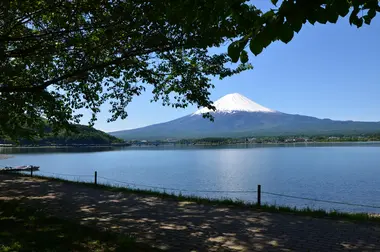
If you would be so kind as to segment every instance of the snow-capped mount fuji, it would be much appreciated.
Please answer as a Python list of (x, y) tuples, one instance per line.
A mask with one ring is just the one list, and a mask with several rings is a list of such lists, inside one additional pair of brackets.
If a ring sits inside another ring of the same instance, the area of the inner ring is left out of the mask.
[[(380, 132), (380, 122), (374, 122), (335, 121), (328, 119), (320, 119), (308, 116), (288, 114), (270, 109), (263, 106), (238, 93), (232, 93), (224, 96), (213, 103), (216, 110), (214, 111), (207, 108), (202, 108), (191, 114), (168, 122), (156, 124), (145, 127), (129, 130), (119, 131), (109, 133), (112, 135), (127, 140), (161, 140), (169, 138), (183, 139), (188, 138), (217, 137), (239, 137), (262, 136), (299, 135), (315, 135), (320, 134), (324, 135), (335, 134), (352, 134)], [(214, 123), (207, 119), (203, 118), (202, 114), (210, 112), (214, 119)]]
[(247, 112), (276, 112), (257, 103), (238, 93), (229, 94), (224, 96), (213, 103), (213, 105), (216, 109), (215, 111), (207, 108), (202, 108), (197, 111), (192, 115), (200, 115), (207, 112), (214, 113), (224, 113)]

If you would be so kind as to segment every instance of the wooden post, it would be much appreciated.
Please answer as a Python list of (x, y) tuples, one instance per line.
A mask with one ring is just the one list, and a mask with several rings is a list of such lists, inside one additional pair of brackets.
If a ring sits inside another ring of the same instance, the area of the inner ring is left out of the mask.
[(96, 186), (97, 184), (97, 171), (95, 171), (94, 182)]
[(257, 190), (257, 206), (260, 207), (261, 205), (261, 185), (258, 185)]

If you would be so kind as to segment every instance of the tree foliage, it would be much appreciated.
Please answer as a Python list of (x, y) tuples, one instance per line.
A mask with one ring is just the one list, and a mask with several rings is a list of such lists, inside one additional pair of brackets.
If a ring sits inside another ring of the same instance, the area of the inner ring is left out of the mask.
[(12, 0), (1, 2), (0, 17), (0, 132), (15, 137), (19, 136), (30, 137), (42, 134), (46, 121), (57, 130), (64, 126), (69, 127), (70, 122), (78, 123), (81, 116), (77, 110), (88, 109), (93, 113), (92, 124), (95, 120), (100, 106), (104, 103), (111, 103), (109, 122), (127, 116), (126, 107), (135, 95), (141, 94), (149, 84), (153, 87), (153, 101), (162, 101), (163, 105), (170, 105), (174, 107), (186, 107), (189, 103), (212, 108), (208, 90), (213, 87), (210, 77), (224, 78), (250, 68), (246, 63), (232, 69), (226, 66), (231, 61), (227, 54), (210, 54), (206, 49), (224, 44), (228, 38), (239, 36), (235, 20), (227, 18), (233, 7), (243, 5), (243, 0), (185, 1), (171, 0), (167, 1), (121, 0)]
[[(150, 85), (153, 90), (152, 101), (160, 101), (165, 105), (176, 107), (185, 107), (189, 104), (195, 104), (199, 107), (213, 108), (209, 96), (213, 84), (210, 77), (224, 78), (251, 68), (249, 62), (248, 49), (256, 56), (274, 41), (289, 42), (305, 23), (335, 23), (341, 17), (349, 16), (349, 22), (358, 27), (370, 23), (380, 10), (378, 0), (271, 0), (274, 7), (265, 13), (254, 6), (254, 1), (236, 0), (170, 0), (164, 1), (126, 0), (6, 0), (0, 2), (0, 134), (6, 134), (13, 138), (38, 136), (43, 133), (46, 121), (56, 130), (79, 122), (81, 109), (89, 109), (93, 115), (90, 124), (95, 121), (101, 105), (105, 103), (110, 103), (110, 121), (127, 118), (126, 108), (134, 96), (139, 95)], [(229, 44), (227, 52), (219, 54), (210, 54), (207, 49)], [(230, 65), (240, 61), (240, 65)]]
[(263, 12), (249, 6), (245, 7), (245, 12), (240, 13), (237, 11), (231, 15), (235, 15), (237, 20), (239, 15), (242, 20), (238, 20), (244, 35), (238, 38), (228, 46), (228, 53), (233, 62), (238, 62), (240, 57), (241, 62), (247, 62), (248, 60), (245, 48), (249, 47), (250, 51), (255, 55), (260, 54), (267, 46), (276, 41), (281, 41), (288, 44), (293, 38), (295, 33), (298, 33), (307, 22), (313, 25), (316, 23), (324, 24), (329, 23), (335, 23), (341, 18), (349, 16), (349, 23), (359, 28), (364, 24), (369, 25), (378, 12), (380, 12), (379, 0), (285, 0), (281, 1), (275, 0), (271, 0), (273, 7), (268, 12)]

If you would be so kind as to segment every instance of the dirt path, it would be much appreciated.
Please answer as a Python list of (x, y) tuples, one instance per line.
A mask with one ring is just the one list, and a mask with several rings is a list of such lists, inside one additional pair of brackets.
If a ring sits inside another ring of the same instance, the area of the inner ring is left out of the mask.
[(288, 214), (281, 214), (267, 213), (231, 208), (226, 208), (160, 199), (155, 197), (120, 193), (114, 193), (74, 184), (70, 184), (40, 179), (0, 175), (0, 200), (17, 198), (28, 204), (45, 208), (48, 212), (60, 217), (75, 219), (82, 223), (112, 230), (134, 234), (138, 240), (169, 251), (319, 251), (380, 251), (380, 226), (373, 224), (356, 224), (348, 222), (295, 216)]

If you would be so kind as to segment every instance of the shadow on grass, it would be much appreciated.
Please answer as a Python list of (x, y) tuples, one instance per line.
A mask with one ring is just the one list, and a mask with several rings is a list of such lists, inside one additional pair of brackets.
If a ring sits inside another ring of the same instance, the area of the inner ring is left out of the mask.
[(0, 252), (13, 251), (132, 251), (148, 251), (152, 249), (137, 243), (132, 237), (124, 235), (119, 235), (109, 232), (101, 232), (96, 229), (79, 225), (69, 221), (47, 216), (40, 211), (21, 207), (17, 201), (8, 201), (8, 202), (0, 201)]

